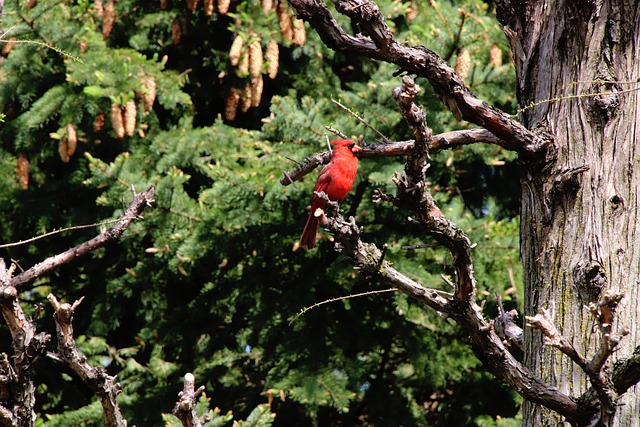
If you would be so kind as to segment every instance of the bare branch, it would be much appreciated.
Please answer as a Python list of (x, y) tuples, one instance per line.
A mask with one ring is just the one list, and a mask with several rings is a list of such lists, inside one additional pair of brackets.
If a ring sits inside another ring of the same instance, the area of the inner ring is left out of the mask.
[(10, 410), (0, 406), (0, 426), (7, 427), (11, 427), (17, 425), (17, 421)]
[(427, 78), (437, 93), (457, 118), (466, 120), (483, 127), (505, 142), (505, 148), (525, 153), (533, 153), (542, 151), (549, 145), (548, 141), (528, 130), (509, 115), (485, 103), (474, 96), (446, 62), (434, 52), (422, 46), (409, 47), (401, 45), (393, 36), (375, 3), (369, 0), (339, 0), (335, 2), (337, 10), (351, 18), (370, 38), (350, 36), (334, 19), (325, 3), (320, 0), (288, 0), (295, 9), (299, 18), (306, 20), (318, 33), (327, 46), (337, 51), (360, 55), (394, 64), (406, 71)]
[(284, 186), (288, 185), (294, 182), (299, 180), (303, 177), (310, 173), (317, 167), (320, 165), (328, 163), (330, 160), (331, 156), (330, 152), (326, 151), (305, 159), (303, 163), (291, 172), (284, 172), (284, 177), (280, 179), (280, 183)]
[[(599, 324), (601, 335), (601, 344), (592, 359), (588, 361), (562, 336), (554, 325), (548, 311), (542, 308), (536, 316), (527, 317), (528, 326), (541, 330), (545, 337), (545, 343), (555, 347), (565, 354), (585, 372), (593, 387), (577, 400), (582, 404), (577, 417), (591, 419), (595, 414), (602, 425), (607, 425), (615, 413), (618, 396), (630, 387), (640, 381), (640, 359), (636, 354), (621, 364), (612, 372), (605, 368), (606, 362), (617, 346), (621, 338), (629, 333), (625, 328), (618, 336), (611, 331), (616, 309), (623, 295), (619, 293), (606, 291), (597, 303), (591, 303), (589, 307)], [(640, 354), (640, 350), (636, 349), (636, 353)]]
[(615, 365), (612, 374), (612, 380), (618, 394), (622, 394), (632, 387), (639, 383), (640, 383), (640, 346), (637, 346), (631, 357), (618, 361)]
[(179, 399), (173, 410), (173, 414), (180, 419), (184, 427), (202, 427), (206, 421), (199, 418), (196, 411), (197, 401), (198, 397), (204, 390), (204, 386), (199, 387), (196, 391), (195, 386), (195, 377), (191, 372), (184, 375), (183, 391), (179, 392)]
[(325, 126), (325, 130), (326, 128), (329, 132), (333, 133), (343, 139), (348, 139), (347, 135), (337, 129), (334, 128), (330, 126)]
[(107, 244), (119, 238), (128, 227), (134, 219), (137, 219), (147, 205), (148, 206), (153, 202), (154, 190), (154, 186), (149, 186), (146, 190), (138, 194), (134, 194), (134, 199), (128, 208), (118, 220), (115, 225), (104, 231), (94, 238), (70, 249), (62, 253), (48, 258), (13, 278), (11, 285), (17, 287), (28, 282), (58, 267)]
[(429, 148), (432, 150), (446, 149), (466, 145), (477, 143), (484, 143), (496, 145), (505, 148), (505, 142), (498, 138), (490, 132), (485, 129), (470, 129), (466, 130), (459, 130), (447, 132), (433, 136), (433, 137), (429, 144)]
[(414, 147), (408, 154), (405, 169), (411, 190), (417, 197), (418, 204), (423, 202), (427, 204), (430, 210), (437, 209), (433, 200), (426, 188), (425, 177), (427, 170), (430, 166), (428, 162), (429, 156), (429, 147), (428, 143), (432, 135), (432, 131), (427, 125), (425, 112), (423, 108), (414, 103), (415, 96), (419, 93), (420, 89), (415, 83), (412, 78), (405, 75), (402, 79), (402, 85), (394, 88), (393, 95), (404, 118), (413, 132), (414, 140)]
[(504, 340), (505, 343), (509, 345), (513, 344), (522, 351), (524, 348), (524, 334), (522, 329), (515, 323), (514, 319), (517, 318), (517, 311), (513, 310), (506, 312), (503, 305), (501, 296), (496, 294), (497, 303), (498, 301), (499, 315), (492, 322), (494, 330), (499, 337)]
[(587, 362), (584, 358), (567, 339), (562, 336), (555, 326), (548, 310), (541, 308), (538, 314), (526, 317), (527, 326), (540, 330), (545, 337), (545, 344), (558, 348), (563, 353), (568, 356), (571, 360), (584, 370), (587, 371)]
[(394, 202), (397, 206), (408, 209), (416, 213), (418, 222), (424, 227), (425, 231), (439, 243), (447, 248), (452, 255), (457, 275), (455, 294), (456, 298), (465, 301), (475, 298), (475, 279), (473, 273), (470, 242), (462, 230), (442, 214), (429, 192), (424, 177), (429, 166), (428, 159), (428, 142), (431, 137), (431, 131), (427, 125), (424, 110), (413, 102), (419, 90), (410, 77), (406, 76), (402, 80), (402, 85), (394, 89), (393, 94), (405, 119), (413, 131), (416, 141), (413, 149), (408, 156), (405, 167), (406, 177), (396, 173), (392, 179), (397, 186), (397, 196)]
[(9, 243), (0, 245), (0, 248), (5, 248), (18, 246), (30, 243), (60, 233), (82, 229), (98, 227), (114, 223), (119, 220), (109, 220), (104, 222), (67, 227), (42, 234), (38, 236), (27, 239), (22, 241)]
[(629, 331), (625, 329), (621, 331), (620, 335), (614, 334), (612, 330), (613, 323), (617, 306), (622, 298), (624, 294), (607, 291), (602, 296), (598, 302), (589, 304), (590, 310), (598, 322), (602, 339), (601, 346), (593, 357), (589, 362), (588, 367), (590, 371), (595, 372), (600, 371), (619, 343), (620, 339), (624, 336), (628, 335)]
[(15, 265), (7, 269), (4, 260), (0, 258), (0, 310), (12, 336), (12, 347), (13, 353), (10, 360), (5, 353), (0, 354), (0, 368), (2, 379), (0, 383), (1, 394), (8, 397), (7, 401), (13, 402), (13, 408), (1, 408), (0, 419), (12, 419), (18, 422), (10, 425), (20, 425), (31, 426), (35, 424), (36, 415), (34, 410), (35, 404), (35, 388), (31, 375), (31, 367), (34, 360), (44, 353), (45, 346), (51, 336), (43, 333), (37, 334), (35, 325), (31, 318), (27, 318), (19, 303), (17, 289), (9, 285)]
[(576, 402), (555, 388), (546, 386), (530, 371), (516, 360), (503, 345), (502, 341), (491, 329), (490, 325), (484, 320), (480, 309), (474, 301), (461, 301), (448, 292), (424, 287), (393, 268), (388, 261), (378, 262), (383, 252), (373, 244), (362, 242), (359, 236), (359, 228), (352, 217), (347, 222), (333, 210), (327, 210), (327, 222), (322, 226), (335, 235), (336, 250), (354, 261), (357, 267), (363, 274), (379, 277), (399, 290), (438, 312), (455, 320), (469, 336), (473, 350), (490, 372), (530, 401), (541, 404), (556, 411), (571, 420), (578, 409)]
[[(468, 130), (459, 130), (441, 133), (432, 137), (428, 143), (429, 150), (436, 150), (447, 149), (477, 143), (486, 143), (504, 147), (504, 142), (488, 131), (484, 129), (472, 129)], [(375, 144), (364, 146), (361, 151), (356, 155), (360, 158), (370, 158), (400, 156), (405, 156), (413, 150), (415, 142), (414, 140), (409, 140), (405, 141), (397, 141), (381, 144)], [(311, 157), (302, 162), (287, 158), (300, 166), (290, 172), (283, 171), (284, 177), (279, 181), (283, 186), (287, 186), (309, 174), (318, 166), (329, 162), (330, 158), (330, 152), (322, 152)]]
[(85, 384), (96, 394), (102, 406), (106, 425), (110, 427), (127, 427), (127, 422), (121, 414), (116, 398), (120, 391), (120, 385), (115, 381), (115, 377), (109, 376), (102, 366), (94, 367), (87, 363), (86, 358), (78, 352), (73, 334), (72, 318), (75, 310), (81, 302), (82, 298), (73, 304), (59, 303), (54, 294), (49, 294), (48, 298), (54, 309), (54, 319), (56, 324), (58, 343), (58, 352), (54, 358), (67, 366), (82, 379)]

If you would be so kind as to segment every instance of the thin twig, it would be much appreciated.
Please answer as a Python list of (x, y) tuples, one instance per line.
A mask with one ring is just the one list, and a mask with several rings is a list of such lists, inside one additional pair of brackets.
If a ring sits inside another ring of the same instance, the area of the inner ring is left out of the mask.
[(106, 225), (114, 223), (119, 221), (122, 219), (114, 219), (97, 223), (75, 226), (73, 226), (48, 232), (38, 236), (31, 238), (22, 241), (4, 244), (0, 244), (0, 249), (18, 246), (30, 243), (46, 237), (47, 237), (64, 232)]
[(531, 103), (517, 110), (516, 114), (522, 113), (529, 109), (533, 108), (546, 103), (552, 103), (565, 100), (574, 99), (579, 99), (598, 96), (605, 96), (622, 94), (640, 91), (640, 87), (629, 89), (624, 90), (614, 91), (609, 90), (600, 92), (592, 93), (587, 93), (561, 96), (542, 100)]
[(389, 143), (390, 141), (387, 137), (375, 128), (362, 118), (356, 113), (351, 110), (350, 109), (334, 99), (331, 99), (331, 101), (350, 114), (367, 127), (373, 131), (381, 137), (385, 143)]
[(343, 139), (349, 139), (346, 134), (345, 134), (338, 130), (330, 126), (325, 126), (325, 129), (337, 135)]
[(409, 245), (401, 246), (401, 249), (405, 250), (409, 250), (427, 248), (431, 248), (440, 246), (439, 244), (431, 243), (429, 244), (425, 244)]
[(290, 161), (299, 165), (300, 166), (304, 166), (304, 163), (290, 157), (286, 156), (284, 156), (286, 159)]
[(545, 338), (544, 339), (545, 344), (556, 348), (567, 356), (584, 371), (588, 374), (587, 361), (568, 340), (560, 334), (553, 321), (550, 312), (544, 308), (540, 308), (538, 312), (535, 316), (526, 316), (526, 325), (530, 327), (541, 331)]
[(440, 276), (444, 282), (448, 285), (453, 289), (455, 289), (455, 285), (446, 275), (442, 274)]
[(297, 187), (294, 180), (292, 178), (288, 172), (283, 170), (283, 173), (284, 175), (289, 181), (293, 186), (293, 187), (297, 189)]
[(320, 302), (304, 308), (290, 320), (289, 325), (290, 325), (298, 318), (304, 314), (312, 309), (320, 306), (325, 304), (347, 299), (375, 294), (389, 292), (394, 292), (399, 290), (395, 288), (388, 288), (379, 290), (369, 291), (361, 293), (338, 297), (326, 300)]
[(445, 61), (449, 61), (460, 45), (464, 25), (467, 17), (467, 13), (461, 10), (461, 21), (458, 27), (457, 35), (456, 36), (452, 43), (448, 53), (444, 57)]
[(99, 234), (95, 237), (62, 253), (50, 257), (39, 263), (22, 273), (14, 277), (11, 282), (12, 286), (17, 287), (38, 277), (61, 265), (66, 263), (105, 245), (110, 242), (119, 239), (120, 237), (129, 226), (133, 220), (137, 219), (144, 209), (152, 203), (155, 191), (153, 186), (149, 186), (145, 191), (136, 195), (128, 208), (113, 226)]

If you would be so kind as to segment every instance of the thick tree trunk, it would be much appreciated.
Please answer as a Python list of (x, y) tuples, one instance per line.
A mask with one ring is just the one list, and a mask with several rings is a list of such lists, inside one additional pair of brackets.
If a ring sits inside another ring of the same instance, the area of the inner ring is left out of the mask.
[[(555, 144), (552, 161), (525, 162), (527, 166), (523, 180), (522, 223), (522, 252), (526, 294), (525, 315), (533, 316), (540, 308), (548, 308), (559, 331), (587, 358), (592, 357), (601, 342), (596, 320), (585, 306), (596, 301), (606, 289), (624, 293), (613, 330), (619, 332), (625, 326), (630, 332), (612, 358), (629, 356), (640, 343), (640, 223), (638, 216), (640, 197), (640, 94), (637, 83), (640, 78), (640, 11), (636, 1), (553, 1), (530, 1), (498, 2), (498, 14), (512, 47), (518, 75), (520, 107), (528, 107), (521, 115), (522, 122), (530, 129), (551, 134)], [(586, 391), (591, 385), (582, 370), (557, 350), (544, 345), (540, 331), (527, 330), (525, 364), (547, 381), (566, 393), (576, 396)], [(637, 385), (622, 396), (615, 418), (616, 426), (639, 426), (640, 389)], [(558, 415), (537, 405), (524, 403), (524, 426), (557, 426), (560, 420)]]

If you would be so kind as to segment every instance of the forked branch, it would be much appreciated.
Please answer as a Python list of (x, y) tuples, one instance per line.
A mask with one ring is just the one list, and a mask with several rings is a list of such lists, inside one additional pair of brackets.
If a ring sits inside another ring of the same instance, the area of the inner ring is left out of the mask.
[(64, 303), (59, 303), (57, 299), (53, 294), (49, 294), (48, 298), (54, 309), (54, 319), (56, 324), (58, 344), (58, 353), (49, 353), (50, 357), (62, 363), (72, 370), (92, 391), (98, 398), (102, 406), (105, 417), (105, 422), (108, 427), (127, 427), (127, 422), (120, 410), (116, 399), (120, 391), (120, 387), (115, 377), (108, 375), (105, 369), (100, 366), (95, 367), (87, 363), (87, 359), (77, 349), (73, 333), (72, 321), (74, 312), (81, 302), (83, 297), (72, 304)]
[[(623, 295), (618, 293), (606, 291), (597, 303), (591, 303), (588, 307), (598, 323), (600, 334), (600, 345), (593, 357), (589, 360), (578, 352), (575, 348), (556, 328), (548, 310), (542, 309), (535, 316), (527, 317), (527, 325), (541, 331), (545, 337), (545, 343), (556, 348), (566, 355), (585, 372), (591, 383), (591, 389), (578, 399), (582, 403), (578, 418), (590, 420), (596, 418), (600, 425), (611, 425), (616, 408), (618, 396), (628, 389), (626, 377), (635, 373), (635, 384), (640, 378), (637, 356), (630, 358), (612, 371), (607, 368), (606, 363), (619, 343), (621, 339), (629, 333), (624, 327), (619, 334), (615, 333), (612, 328), (616, 309)], [(625, 375), (620, 374), (624, 371)]]

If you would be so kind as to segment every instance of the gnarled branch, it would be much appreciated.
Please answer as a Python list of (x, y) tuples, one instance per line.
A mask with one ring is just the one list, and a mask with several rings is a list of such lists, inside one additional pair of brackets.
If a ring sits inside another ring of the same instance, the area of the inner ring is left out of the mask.
[(296, 11), (298, 17), (308, 22), (318, 33), (325, 44), (336, 51), (360, 55), (394, 64), (406, 71), (427, 78), (436, 92), (458, 119), (464, 119), (485, 128), (503, 141), (505, 148), (523, 153), (543, 152), (551, 142), (527, 129), (508, 114), (487, 104), (473, 95), (449, 65), (436, 53), (422, 46), (404, 46), (395, 39), (383, 18), (377, 5), (371, 0), (336, 0), (335, 4), (338, 11), (351, 18), (370, 38), (350, 35), (337, 23), (325, 3), (320, 0), (288, 0)]
[(0, 371), (2, 379), (0, 381), (0, 420), (5, 420), (12, 425), (31, 426), (35, 424), (36, 415), (34, 410), (35, 402), (35, 387), (32, 380), (32, 362), (43, 353), (47, 342), (51, 338), (47, 333), (37, 333), (35, 325), (32, 319), (27, 317), (19, 303), (17, 289), (10, 285), (15, 265), (13, 265), (7, 269), (4, 260), (0, 258), (0, 310), (12, 336), (12, 347), (13, 353), (10, 358), (4, 353), (0, 354)]
[[(577, 400), (581, 403), (578, 418), (588, 420), (597, 419), (600, 425), (610, 425), (616, 407), (618, 396), (640, 380), (639, 362), (637, 355), (639, 349), (626, 362), (621, 364), (612, 372), (607, 369), (605, 364), (617, 346), (621, 338), (629, 333), (625, 328), (618, 334), (614, 333), (612, 329), (616, 308), (622, 297), (622, 294), (606, 291), (597, 303), (591, 303), (589, 307), (597, 321), (600, 329), (601, 339), (600, 347), (589, 361), (575, 349), (566, 338), (562, 336), (555, 326), (548, 310), (542, 309), (535, 316), (527, 317), (527, 325), (541, 331), (545, 337), (546, 344), (557, 348), (568, 357), (585, 372), (591, 383), (591, 388)], [(634, 376), (635, 371), (635, 383), (626, 379), (628, 375)]]
[(469, 337), (474, 352), (490, 372), (530, 401), (543, 405), (563, 415), (569, 420), (573, 419), (578, 409), (577, 403), (571, 398), (553, 387), (546, 385), (529, 370), (514, 358), (483, 317), (479, 306), (473, 301), (461, 301), (452, 294), (439, 290), (425, 287), (409, 278), (395, 269), (386, 261), (379, 263), (382, 252), (376, 245), (360, 240), (359, 229), (352, 217), (347, 221), (333, 210), (327, 209), (327, 222), (322, 226), (335, 236), (336, 250), (354, 261), (363, 274), (375, 275), (423, 304), (456, 321)]
[[(431, 136), (428, 142), (428, 150), (437, 150), (448, 149), (478, 143), (484, 143), (496, 145), (504, 147), (505, 142), (501, 140), (485, 129), (470, 129), (466, 130), (459, 130), (446, 132)], [(406, 141), (393, 141), (388, 143), (374, 144), (363, 146), (361, 151), (356, 154), (360, 158), (370, 158), (400, 156), (407, 156), (414, 148), (415, 140), (408, 140)], [(304, 162), (294, 161), (299, 166), (291, 172), (284, 172), (284, 177), (280, 179), (280, 183), (285, 186), (290, 185), (299, 180), (321, 165), (329, 162), (331, 156), (330, 152), (326, 151), (307, 158)]]
[(58, 353), (48, 355), (52, 358), (61, 362), (70, 368), (92, 391), (98, 397), (103, 409), (106, 425), (110, 427), (127, 427), (127, 422), (121, 414), (116, 398), (120, 391), (120, 386), (116, 381), (115, 377), (108, 375), (105, 369), (101, 366), (95, 367), (87, 363), (86, 357), (78, 352), (73, 334), (72, 318), (75, 310), (81, 302), (83, 297), (72, 304), (64, 303), (60, 304), (54, 294), (49, 294), (48, 298), (54, 309), (54, 319), (56, 324), (58, 344)]

